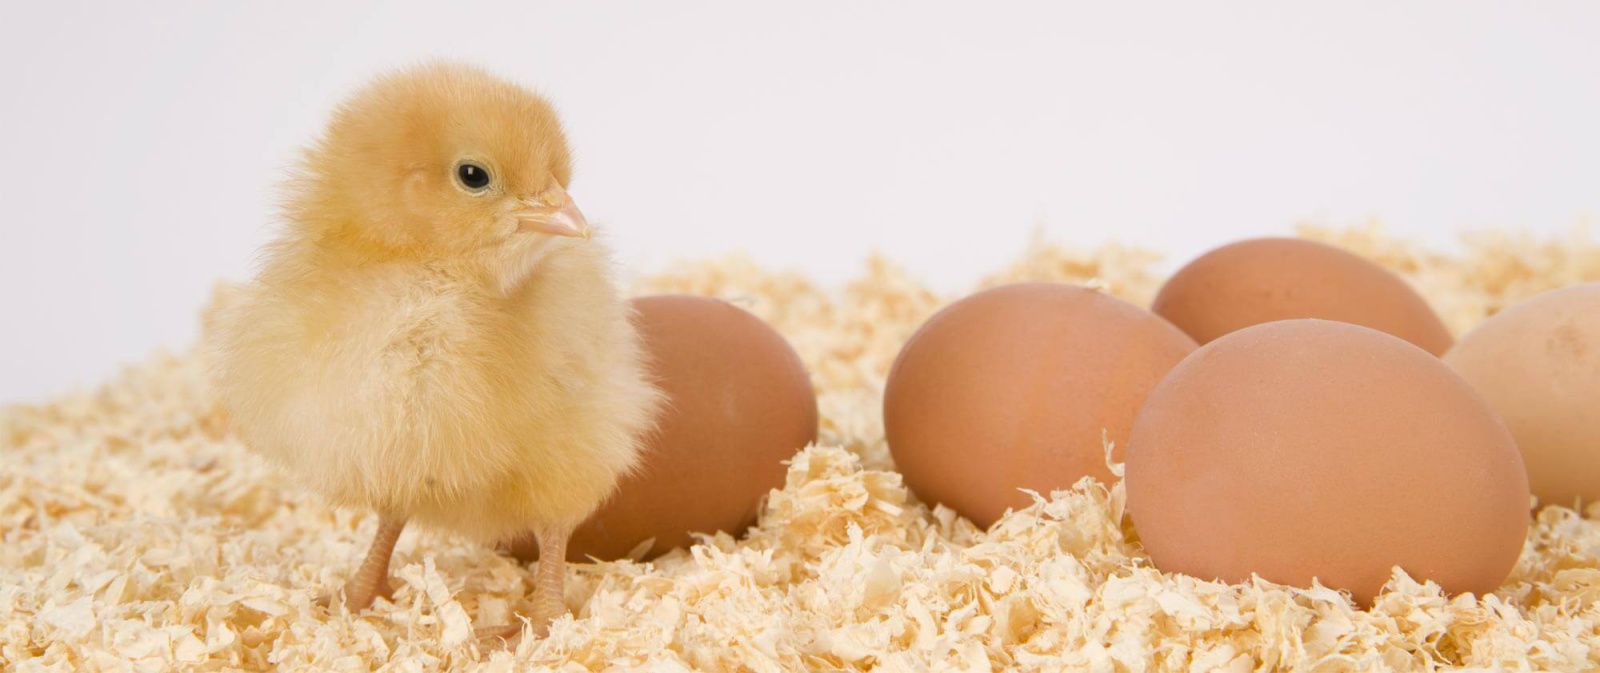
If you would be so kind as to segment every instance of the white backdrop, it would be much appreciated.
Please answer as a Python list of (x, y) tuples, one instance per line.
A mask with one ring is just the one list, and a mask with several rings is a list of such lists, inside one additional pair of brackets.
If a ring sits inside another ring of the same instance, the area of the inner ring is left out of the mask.
[(1445, 244), (1461, 229), (1499, 226), (1558, 232), (1584, 223), (1600, 206), (1600, 6), (1589, 2), (1275, 3), (787, 3), (539, 3), (535, 2), (23, 3), (0, 4), (0, 250), (0, 402), (37, 399), (101, 379), (121, 363), (190, 343), (214, 279), (246, 279), (254, 250), (272, 230), (272, 185), (341, 94), (380, 69), (437, 55), (468, 59), (543, 90), (562, 109), (579, 156), (573, 192), (631, 264), (650, 269), (672, 259), (746, 250), (760, 260), (834, 282), (847, 278), (873, 249), (887, 251), (931, 284), (955, 290), (1017, 254), (1040, 224), (1057, 240), (1088, 245), (1112, 239), (1153, 246), (1178, 261), (1232, 238), (1285, 231), (1302, 218), (1343, 225), (1379, 216), (1396, 233)]

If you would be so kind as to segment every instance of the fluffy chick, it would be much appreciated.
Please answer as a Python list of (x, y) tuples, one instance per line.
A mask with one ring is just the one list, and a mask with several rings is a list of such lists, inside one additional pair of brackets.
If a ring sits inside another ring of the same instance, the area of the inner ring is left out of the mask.
[(285, 231), (266, 248), (259, 274), (240, 300), (215, 317), (214, 384), (241, 441), (338, 505), (372, 508), (380, 517), (379, 532), (366, 559), (345, 589), (346, 604), (359, 611), (387, 590), (388, 564), (396, 540), (407, 521), (489, 543), (534, 533), (541, 547), (532, 620), (538, 630), (566, 610), (561, 596), (567, 535), (603, 501), (635, 460), (660, 402), (647, 374), (630, 310), (612, 281), (608, 252), (588, 236), (588, 226), (566, 193), (572, 167), (567, 142), (551, 105), (531, 92), (475, 68), (438, 62), (382, 76), (339, 107), (321, 139), (307, 151), (286, 192)]

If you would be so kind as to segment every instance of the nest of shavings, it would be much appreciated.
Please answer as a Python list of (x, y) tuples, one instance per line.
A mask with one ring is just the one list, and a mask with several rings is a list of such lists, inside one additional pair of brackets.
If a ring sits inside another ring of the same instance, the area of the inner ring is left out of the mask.
[[(810, 368), (820, 397), (821, 440), (792, 459), (785, 487), (769, 494), (759, 526), (738, 538), (720, 534), (648, 564), (626, 561), (573, 567), (566, 599), (574, 614), (513, 651), (480, 650), (471, 626), (502, 623), (528, 606), (532, 574), (510, 558), (442, 535), (407, 532), (395, 558), (396, 596), (360, 616), (316, 607), (316, 596), (342, 586), (375, 531), (373, 515), (331, 508), (288, 483), (229, 436), (194, 356), (157, 355), (99, 387), (44, 404), (0, 409), (0, 670), (652, 670), (1043, 670), (1166, 671), (1501, 669), (1578, 670), (1600, 668), (1600, 510), (1543, 509), (1512, 577), (1493, 595), (1451, 597), (1398, 571), (1372, 610), (1360, 610), (1338, 592), (1255, 583), (1228, 585), (1157, 572), (1124, 526), (1122, 485), (1083, 481), (981, 531), (949, 511), (917, 503), (894, 471), (883, 441), (879, 403), (887, 371), (903, 340), (948, 298), (929, 291), (884, 259), (873, 259), (855, 281), (833, 290), (735, 258), (680, 266), (639, 283), (638, 292), (686, 292), (732, 298), (787, 335)], [(1583, 236), (1551, 241), (1496, 233), (1468, 238), (1461, 254), (1436, 253), (1385, 237), (1376, 229), (1307, 229), (1300, 232), (1367, 255), (1412, 280), (1458, 333), (1512, 302), (1547, 289), (1600, 277), (1600, 246)], [(1083, 253), (1040, 243), (983, 286), (1031, 278), (1091, 284), (1145, 305), (1161, 282), (1150, 253), (1113, 246)]]

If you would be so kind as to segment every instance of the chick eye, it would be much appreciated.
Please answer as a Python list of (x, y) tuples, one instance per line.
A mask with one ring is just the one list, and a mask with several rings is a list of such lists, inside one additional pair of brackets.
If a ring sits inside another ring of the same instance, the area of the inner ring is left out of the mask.
[(487, 188), (491, 181), (489, 172), (481, 165), (471, 162), (463, 162), (456, 168), (456, 176), (461, 185), (471, 192), (478, 192)]

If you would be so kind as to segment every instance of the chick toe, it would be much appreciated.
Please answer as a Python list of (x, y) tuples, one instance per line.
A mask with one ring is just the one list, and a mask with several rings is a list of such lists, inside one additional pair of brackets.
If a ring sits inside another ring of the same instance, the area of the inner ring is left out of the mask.
[[(523, 635), (523, 624), (517, 624), (474, 628), (474, 635), (480, 648), (484, 650), (515, 650), (522, 640)], [(544, 633), (536, 631), (535, 636), (543, 637)]]

